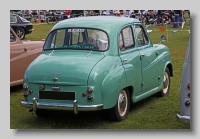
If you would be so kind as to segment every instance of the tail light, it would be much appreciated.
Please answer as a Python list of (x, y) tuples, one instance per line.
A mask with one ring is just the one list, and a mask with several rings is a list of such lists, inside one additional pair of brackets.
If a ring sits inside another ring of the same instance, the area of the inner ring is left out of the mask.
[(28, 90), (28, 86), (26, 84), (24, 87), (23, 85), (23, 90), (26, 90), (24, 91)]
[(88, 97), (88, 100), (91, 100), (93, 98), (90, 94)]
[[(88, 91), (83, 93), (82, 92), (82, 97), (86, 97), (86, 95), (88, 100), (91, 100), (93, 98), (91, 94), (92, 93), (93, 91), (93, 89), (89, 87), (87, 90)], [(90, 93), (90, 95), (87, 96), (87, 92), (89, 95)]]
[(187, 86), (188, 90), (190, 90), (190, 82)]
[(190, 100), (186, 100), (188, 101), (185, 101), (185, 104), (188, 108), (190, 105)]
[[(190, 82), (187, 86), (187, 89), (190, 90)], [(190, 93), (188, 93), (188, 97), (190, 98)]]
[(93, 91), (93, 89), (92, 88), (88, 88), (87, 91), (90, 95)]
[(27, 97), (28, 95), (28, 93), (24, 93), (24, 97)]

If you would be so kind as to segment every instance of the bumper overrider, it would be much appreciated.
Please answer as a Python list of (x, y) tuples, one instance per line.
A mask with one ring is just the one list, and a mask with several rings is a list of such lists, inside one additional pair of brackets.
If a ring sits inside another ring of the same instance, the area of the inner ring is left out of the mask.
[(51, 104), (47, 103), (49, 104), (39, 103), (37, 102), (37, 98), (33, 98), (33, 101), (31, 102), (27, 102), (22, 100), (20, 103), (20, 104), (22, 107), (31, 108), (34, 110), (32, 111), (37, 111), (37, 109), (44, 109), (53, 110), (70, 111), (74, 111), (74, 114), (78, 114), (78, 111), (93, 111), (102, 110), (103, 108), (103, 104), (93, 105), (78, 105), (78, 101), (76, 100), (73, 101), (73, 104)]
[(190, 116), (186, 116), (182, 115), (184, 116), (177, 114), (176, 117), (180, 119), (189, 120), (190, 120)]

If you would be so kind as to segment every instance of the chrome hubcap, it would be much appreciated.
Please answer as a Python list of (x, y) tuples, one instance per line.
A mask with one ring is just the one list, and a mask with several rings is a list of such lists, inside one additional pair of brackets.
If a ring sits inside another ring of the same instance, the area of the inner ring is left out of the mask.
[(19, 30), (17, 32), (18, 37), (21, 38), (22, 38), (24, 34), (23, 35), (23, 31)]
[(120, 107), (121, 111), (124, 111), (126, 106), (126, 100), (124, 96), (121, 96), (120, 100), (119, 104), (120, 102)]
[(127, 95), (125, 91), (123, 90), (122, 90), (119, 95), (118, 100), (118, 109), (120, 116), (124, 116), (126, 114), (127, 108)]
[(163, 93), (167, 93), (168, 88), (169, 84), (169, 78), (167, 72), (165, 72), (163, 80)]
[(163, 87), (166, 88), (167, 88), (168, 84), (168, 77), (167, 79), (164, 75), (163, 83)]

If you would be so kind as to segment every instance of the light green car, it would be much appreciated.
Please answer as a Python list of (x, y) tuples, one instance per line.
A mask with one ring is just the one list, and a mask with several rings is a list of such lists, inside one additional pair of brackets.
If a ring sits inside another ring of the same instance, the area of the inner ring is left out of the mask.
[[(72, 111), (76, 114), (80, 111), (95, 111), (108, 109), (109, 114), (114, 120), (119, 121), (126, 119), (128, 115), (131, 102), (135, 103), (152, 95), (157, 93), (162, 96), (168, 95), (170, 87), (170, 79), (173, 75), (173, 68), (170, 53), (168, 47), (160, 43), (156, 44), (152, 44), (147, 32), (141, 22), (133, 18), (105, 16), (94, 16), (90, 17), (81, 17), (64, 20), (57, 23), (51, 30), (45, 42), (42, 54), (33, 61), (26, 70), (24, 77), (23, 90), (24, 88), (24, 99), (20, 103), (22, 107), (30, 108), (30, 111), (34, 111), (38, 117), (47, 116), (55, 111)], [(163, 35), (161, 41), (167, 39)]]

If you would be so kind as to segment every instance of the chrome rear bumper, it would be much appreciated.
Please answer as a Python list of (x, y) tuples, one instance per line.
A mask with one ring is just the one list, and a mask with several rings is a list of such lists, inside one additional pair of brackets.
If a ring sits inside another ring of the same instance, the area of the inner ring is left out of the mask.
[(37, 98), (33, 98), (33, 102), (26, 102), (22, 100), (20, 103), (21, 107), (32, 108), (34, 112), (35, 111), (38, 109), (42, 109), (55, 110), (72, 111), (74, 111), (74, 114), (77, 114), (79, 110), (80, 111), (93, 111), (102, 110), (103, 108), (103, 104), (93, 105), (78, 105), (78, 104), (77, 100), (74, 100), (73, 104), (51, 104), (39, 103), (37, 102)]
[(186, 120), (190, 120), (190, 116), (182, 116), (178, 114), (177, 115), (176, 114), (177, 118)]

